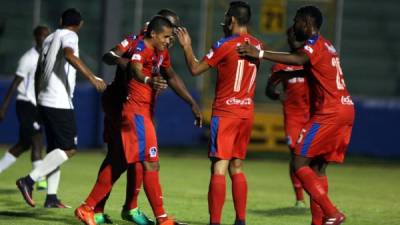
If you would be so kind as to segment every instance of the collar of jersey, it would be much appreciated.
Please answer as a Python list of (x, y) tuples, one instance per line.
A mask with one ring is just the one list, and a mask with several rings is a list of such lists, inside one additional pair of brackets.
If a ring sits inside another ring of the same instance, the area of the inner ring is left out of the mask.
[(317, 34), (312, 36), (307, 40), (307, 42), (308, 44), (313, 45), (316, 43), (319, 38), (319, 35)]
[(226, 42), (233, 39), (234, 38), (238, 37), (240, 35), (236, 34), (234, 35), (233, 35), (226, 37), (222, 38), (215, 43), (213, 47), (215, 48), (219, 48), (221, 46)]

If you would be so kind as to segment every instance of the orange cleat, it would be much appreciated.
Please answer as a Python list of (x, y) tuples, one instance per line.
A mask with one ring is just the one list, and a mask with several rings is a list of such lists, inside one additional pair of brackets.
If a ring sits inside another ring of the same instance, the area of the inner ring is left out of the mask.
[(85, 204), (82, 204), (82, 205), (75, 209), (75, 216), (81, 221), (85, 224), (88, 225), (96, 225), (96, 223), (94, 219), (94, 212), (92, 208)]

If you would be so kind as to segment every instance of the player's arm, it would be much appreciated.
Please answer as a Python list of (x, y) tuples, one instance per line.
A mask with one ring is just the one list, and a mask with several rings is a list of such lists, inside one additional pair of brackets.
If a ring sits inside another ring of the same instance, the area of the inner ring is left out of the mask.
[(300, 51), (296, 51), (291, 53), (281, 52), (269, 51), (259, 50), (254, 46), (247, 42), (246, 42), (241, 44), (241, 45), (237, 47), (237, 50), (240, 56), (247, 56), (255, 58), (260, 58), (271, 61), (284, 64), (291, 65), (303, 65), (309, 62), (309, 58), (305, 53)]
[(109, 65), (116, 65), (120, 67), (125, 70), (126, 70), (128, 64), (130, 60), (127, 58), (123, 58), (122, 55), (126, 52), (121, 49), (117, 48), (113, 48), (108, 52), (103, 55), (102, 60), (105, 63)]
[(267, 82), (266, 88), (265, 91), (265, 95), (271, 99), (274, 100), (278, 100), (280, 96), (280, 94), (276, 89), (276, 88), (283, 78), (279, 77), (277, 73), (273, 72), (270, 76)]
[(208, 70), (210, 67), (207, 62), (203, 60), (199, 61), (195, 56), (192, 48), (190, 35), (186, 29), (187, 28), (181, 28), (181, 27), (177, 29), (176, 34), (181, 45), (183, 49), (187, 65), (189, 69), (189, 70), (193, 76), (199, 75), (204, 72)]
[(69, 63), (80, 73), (93, 84), (94, 87), (100, 92), (104, 91), (106, 89), (106, 85), (104, 81), (100, 78), (94, 75), (92, 71), (77, 57), (74, 55), (74, 51), (73, 49), (69, 47), (65, 47), (64, 49), (63, 47), (63, 52), (64, 56)]
[(7, 91), (0, 108), (0, 120), (1, 122), (4, 118), (12, 98), (18, 86), (21, 82), (24, 79), (20, 76), (16, 75), (13, 80)]
[(166, 69), (162, 67), (161, 73), (166, 77), (168, 84), (177, 95), (179, 96), (186, 102), (190, 105), (194, 116), (195, 116), (195, 125), (199, 127), (202, 127), (203, 116), (202, 115), (200, 108), (187, 89), (184, 83), (178, 74), (174, 71), (172, 67), (166, 68)]
[(134, 79), (139, 82), (144, 83), (142, 84), (147, 84), (153, 88), (155, 90), (162, 90), (167, 88), (168, 86), (167, 81), (161, 76), (150, 77), (145, 75), (142, 73), (143, 65), (142, 63), (138, 62), (130, 61), (128, 64), (128, 71), (127, 69), (128, 76)]

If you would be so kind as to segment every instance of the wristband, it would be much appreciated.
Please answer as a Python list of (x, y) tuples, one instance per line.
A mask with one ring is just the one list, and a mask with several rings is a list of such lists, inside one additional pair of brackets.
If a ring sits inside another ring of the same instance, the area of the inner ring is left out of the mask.
[(143, 83), (146, 84), (149, 82), (150, 78), (151, 77), (145, 76)]
[(259, 56), (258, 56), (261, 60), (263, 58), (264, 54), (264, 50), (260, 50), (259, 52)]

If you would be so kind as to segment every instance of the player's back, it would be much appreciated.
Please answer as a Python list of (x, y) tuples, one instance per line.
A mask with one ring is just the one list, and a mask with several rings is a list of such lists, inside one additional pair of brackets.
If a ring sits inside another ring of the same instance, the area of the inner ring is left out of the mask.
[(314, 114), (320, 118), (321, 122), (335, 123), (339, 120), (345, 122), (352, 122), (354, 119), (354, 108), (352, 100), (344, 82), (343, 72), (340, 66), (340, 60), (334, 47), (330, 42), (320, 35), (309, 38), (307, 43), (301, 51), (307, 54), (311, 62), (305, 67), (312, 75), (308, 81), (312, 93), (311, 98), (312, 106)]
[(257, 70), (261, 61), (254, 59), (239, 57), (236, 51), (236, 47), (240, 44), (247, 41), (261, 49), (261, 42), (249, 34), (235, 35), (221, 39), (215, 43), (210, 51), (204, 59), (206, 60), (209, 65), (216, 68), (218, 73), (213, 106), (213, 115), (226, 117), (239, 118), (248, 118), (253, 116), (254, 104), (253, 102)]

